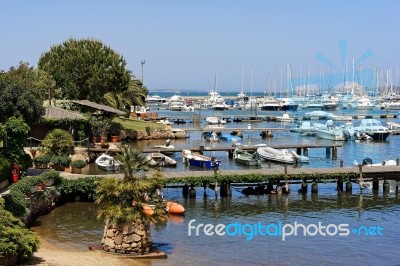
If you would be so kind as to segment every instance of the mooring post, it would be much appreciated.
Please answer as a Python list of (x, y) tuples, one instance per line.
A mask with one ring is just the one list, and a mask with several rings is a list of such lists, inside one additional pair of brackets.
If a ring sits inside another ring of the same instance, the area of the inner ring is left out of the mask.
[(385, 179), (383, 183), (383, 191), (385, 192), (389, 192), (390, 190), (390, 183), (388, 182), (389, 181)]
[(188, 198), (189, 192), (189, 188), (187, 184), (185, 184), (182, 189), (182, 194), (184, 198)]
[(205, 182), (203, 182), (204, 193), (203, 197), (204, 196), (205, 199), (207, 196), (206, 190), (207, 186), (207, 183)]
[(344, 163), (343, 165), (343, 160), (340, 160), (340, 168), (344, 168), (343, 167)]
[(318, 192), (318, 182), (317, 184), (316, 180), (313, 180), (312, 186), (311, 187), (311, 191), (313, 194), (317, 194)]
[(227, 197), (231, 196), (231, 192), (230, 183), (227, 181), (225, 180), (221, 182), (220, 195), (222, 197)]
[(196, 190), (194, 184), (191, 184), (191, 186), (189, 192), (189, 198), (196, 198)]
[(343, 181), (340, 179), (338, 179), (337, 182), (337, 188), (338, 192), (343, 192)]
[(298, 191), (301, 192), (303, 194), (307, 194), (308, 190), (307, 180), (305, 179), (304, 178), (301, 185), (301, 189)]
[(332, 147), (332, 160), (337, 160), (337, 149), (334, 145), (334, 147)]
[(326, 156), (328, 159), (331, 155), (331, 148), (330, 147), (326, 147)]
[(374, 191), (378, 191), (379, 189), (379, 180), (376, 178), (373, 179), (373, 183), (372, 190)]
[(301, 155), (301, 148), (298, 147), (296, 150), (296, 153), (299, 155)]

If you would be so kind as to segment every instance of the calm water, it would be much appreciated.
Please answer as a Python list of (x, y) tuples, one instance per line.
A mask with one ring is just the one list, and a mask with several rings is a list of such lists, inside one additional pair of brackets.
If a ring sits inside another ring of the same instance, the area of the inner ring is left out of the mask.
[[(373, 194), (369, 191), (361, 190), (353, 183), (353, 194), (338, 195), (333, 184), (320, 184), (318, 196), (309, 194), (305, 196), (294, 193), (287, 195), (279, 195), (245, 196), (240, 193), (241, 188), (233, 188), (233, 197), (215, 199), (213, 190), (197, 188), (197, 199), (182, 199), (181, 189), (164, 189), (164, 197), (182, 203), (187, 211), (184, 217), (171, 216), (167, 225), (152, 228), (153, 239), (168, 256), (168, 260), (155, 260), (148, 263), (152, 265), (267, 265), (399, 265), (400, 223), (400, 199), (394, 189), (384, 194), (381, 186), (379, 194)], [(379, 226), (383, 229), (383, 235), (374, 236), (362, 234), (359, 236), (351, 232), (350, 236), (291, 236), (284, 241), (278, 236), (256, 236), (251, 240), (246, 241), (246, 236), (206, 236), (202, 233), (198, 236), (188, 236), (188, 223), (195, 218), (197, 223), (214, 224), (222, 223), (226, 225), (233, 223), (265, 224), (275, 223), (292, 224), (296, 222), (306, 225), (322, 223), (322, 225), (335, 224), (348, 224), (350, 230), (364, 226), (368, 227)], [(96, 205), (92, 203), (70, 203), (55, 209), (51, 214), (40, 217), (34, 230), (38, 231), (48, 240), (63, 247), (86, 249), (89, 244), (99, 243), (104, 225), (95, 219)], [(296, 167), (331, 167), (338, 166), (342, 159), (345, 166), (353, 166), (353, 160), (361, 161), (364, 157), (371, 157), (376, 163), (388, 158), (399, 158), (400, 136), (390, 136), (387, 142), (341, 142), (344, 146), (338, 149), (338, 161), (327, 157), (325, 149), (309, 149), (310, 163)], [(243, 144), (252, 145), (262, 143), (269, 145), (310, 143), (317, 144), (333, 142), (312, 137), (302, 137), (295, 133), (289, 135), (277, 134), (272, 138), (262, 140), (257, 132), (244, 132)], [(174, 146), (184, 148), (197, 147), (201, 145), (230, 146), (231, 143), (220, 142), (215, 144), (205, 143), (198, 133), (191, 133), (189, 139), (171, 141)], [(224, 152), (205, 152), (206, 155), (218, 157), (222, 162), (221, 172), (225, 169), (243, 169), (243, 166), (236, 165)], [(254, 127), (290, 127), (290, 124), (260, 122), (251, 124)], [(158, 141), (142, 141), (131, 144), (139, 147), (145, 147), (164, 143), (163, 139)], [(165, 168), (166, 171), (175, 170), (183, 170), (196, 171), (201, 169), (186, 167), (178, 162), (177, 168)], [(247, 127), (247, 123), (228, 123), (226, 127)], [(179, 153), (174, 158), (179, 162), (183, 159)], [(192, 123), (173, 127), (193, 127)], [(291, 185), (292, 191), (298, 191), (298, 185)], [(272, 164), (272, 168), (284, 168), (279, 164)], [(200, 111), (207, 115), (211, 115), (213, 111)], [(264, 163), (261, 167), (268, 169), (268, 165)], [(376, 113), (387, 113), (384, 111), (372, 111)], [(392, 183), (392, 189), (397, 185)], [(360, 122), (355, 120), (356, 125)]]
[[(152, 265), (265, 265), (397, 265), (399, 260), (399, 248), (400, 209), (398, 193), (374, 194), (365, 191), (361, 195), (357, 190), (351, 195), (338, 195), (331, 185), (322, 185), (318, 196), (309, 195), (303, 196), (296, 193), (285, 195), (244, 196), (234, 187), (233, 197), (215, 199), (213, 190), (206, 190), (207, 197), (203, 197), (204, 189), (198, 189), (196, 199), (182, 199), (179, 189), (164, 189), (165, 196), (184, 205), (187, 211), (184, 217), (172, 216), (166, 226), (152, 228), (153, 239), (160, 249), (168, 254), (168, 259), (150, 261)], [(355, 235), (343, 236), (297, 236), (287, 237), (284, 242), (280, 236), (256, 236), (247, 242), (246, 236), (206, 236), (202, 234), (198, 236), (188, 236), (188, 222), (196, 218), (196, 223), (227, 224), (236, 222), (254, 224), (260, 222), (265, 225), (271, 223), (301, 223), (305, 225), (322, 223), (322, 225), (348, 223), (350, 229), (366, 226), (380, 226), (384, 235), (378, 236)], [(51, 242), (65, 248), (87, 249), (88, 244), (99, 243), (104, 225), (95, 219), (96, 205), (92, 203), (69, 203), (54, 210), (51, 214), (40, 217), (34, 230), (38, 232)], [(291, 190), (295, 191), (297, 187), (293, 185)]]

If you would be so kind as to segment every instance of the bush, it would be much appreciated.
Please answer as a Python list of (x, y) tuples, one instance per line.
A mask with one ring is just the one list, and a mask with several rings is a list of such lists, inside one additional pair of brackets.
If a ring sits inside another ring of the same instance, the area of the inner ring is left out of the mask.
[(41, 149), (47, 154), (51, 156), (57, 155), (60, 156), (67, 156), (73, 153), (74, 149), (74, 145), (72, 135), (67, 131), (60, 129), (54, 129), (47, 134), (43, 140), (41, 144)]
[(0, 182), (6, 180), (10, 177), (11, 171), (11, 164), (9, 160), (3, 156), (0, 156)]
[(81, 196), (87, 199), (88, 200), (93, 200), (97, 183), (101, 178), (99, 177), (87, 177), (83, 178), (80, 178), (71, 180), (69, 179), (61, 179), (61, 183), (58, 187), (60, 191), (64, 197), (70, 198), (77, 195)]
[(5, 196), (5, 206), (7, 210), (11, 212), (15, 215), (20, 217), (26, 215), (28, 212), (27, 208), (29, 205), (29, 201), (25, 199), (26, 194), (30, 193), (33, 187), (40, 184), (48, 184), (52, 179), (53, 184), (56, 185), (60, 183), (60, 177), (58, 172), (53, 170), (44, 172), (38, 176), (29, 176), (22, 179), (17, 183), (15, 183), (10, 186), (10, 193)]
[(70, 158), (67, 156), (52, 156), (50, 161), (53, 165), (58, 166), (69, 166), (70, 162)]
[(51, 157), (48, 155), (41, 155), (43, 156), (38, 156), (33, 159), (33, 162), (40, 164), (47, 164), (51, 162)]
[(84, 168), (86, 165), (86, 161), (82, 160), (78, 160), (71, 162), (70, 166), (74, 168)]
[(2, 198), (0, 198), (0, 260), (0, 264), (3, 264), (1, 258), (10, 255), (15, 255), (21, 260), (29, 258), (32, 254), (38, 250), (40, 242), (37, 234), (33, 232), (26, 228), (24, 224), (17, 218), (13, 216), (10, 212), (4, 210), (4, 202)]

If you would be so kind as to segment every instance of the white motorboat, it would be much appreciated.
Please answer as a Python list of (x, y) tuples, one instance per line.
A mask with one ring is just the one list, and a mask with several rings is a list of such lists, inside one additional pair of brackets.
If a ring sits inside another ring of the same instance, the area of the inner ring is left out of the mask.
[(369, 136), (375, 140), (385, 140), (390, 136), (391, 132), (388, 128), (383, 126), (379, 120), (373, 119), (362, 119), (360, 125), (354, 128), (361, 134), (363, 134), (364, 133)]
[(332, 114), (328, 112), (322, 111), (311, 111), (313, 112), (308, 112), (304, 114), (304, 119), (310, 119), (314, 120), (327, 119), (327, 117), (332, 116)]
[(308, 157), (296, 154), (296, 152), (287, 150), (287, 149), (278, 150), (271, 147), (260, 147), (258, 148), (257, 149), (257, 153), (259, 157), (263, 159), (268, 160), (285, 163), (297, 163), (299, 162), (304, 163), (309, 162), (309, 158)]
[(378, 163), (373, 163), (372, 159), (367, 157), (363, 159), (362, 164), (359, 164), (356, 159), (355, 161), (354, 159), (353, 164), (357, 165), (370, 166), (396, 166), (397, 164), (396, 160), (391, 160), (393, 159), (387, 160), (382, 161), (384, 162)]
[(170, 150), (175, 148), (173, 144), (172, 146), (170, 143), (170, 139), (167, 139), (165, 144), (163, 145), (156, 145), (151, 147), (152, 149), (156, 149), (163, 154), (167, 155), (171, 155), (174, 154), (174, 151)]
[(301, 121), (303, 122), (299, 123), (294, 127), (290, 128), (290, 131), (293, 132), (299, 133), (303, 136), (311, 136), (315, 135), (314, 125), (312, 122), (308, 121)]
[(328, 120), (325, 125), (322, 124), (318, 124), (318, 126), (315, 126), (315, 135), (320, 138), (325, 139), (339, 141), (344, 141), (345, 137), (343, 133), (343, 129), (339, 126), (335, 126), (332, 120)]
[(177, 162), (173, 159), (159, 152), (155, 152), (147, 155), (146, 158), (148, 160), (148, 164), (151, 166), (176, 166), (177, 164)]
[(276, 121), (281, 122), (293, 122), (294, 120), (294, 118), (290, 117), (289, 114), (285, 113), (281, 116), (276, 116)]
[(120, 162), (116, 161), (113, 157), (107, 154), (101, 154), (95, 161), (96, 165), (101, 169), (108, 171), (114, 171), (118, 170), (120, 166)]
[(213, 131), (214, 132), (204, 132), (203, 135), (205, 139), (211, 142), (217, 142), (219, 141), (219, 137), (217, 133)]
[(208, 124), (216, 125), (217, 124), (226, 124), (226, 121), (220, 118), (221, 117), (213, 116), (209, 116), (211, 117), (206, 117), (206, 119), (205, 119)]

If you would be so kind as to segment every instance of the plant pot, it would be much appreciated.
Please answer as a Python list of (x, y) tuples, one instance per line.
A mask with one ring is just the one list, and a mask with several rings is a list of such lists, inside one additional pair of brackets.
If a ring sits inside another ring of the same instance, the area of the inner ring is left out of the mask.
[(71, 173), (77, 174), (81, 174), (82, 170), (82, 168), (79, 168), (71, 167)]
[(114, 135), (116, 136), (111, 136), (111, 142), (120, 142), (121, 141), (120, 136)]
[(107, 137), (101, 137), (100, 141), (101, 145), (101, 146), (105, 146), (106, 145)]
[(97, 137), (92, 137), (91, 140), (94, 145), (97, 141)]
[(64, 168), (64, 172), (71, 172), (71, 167), (69, 166), (65, 166)]

